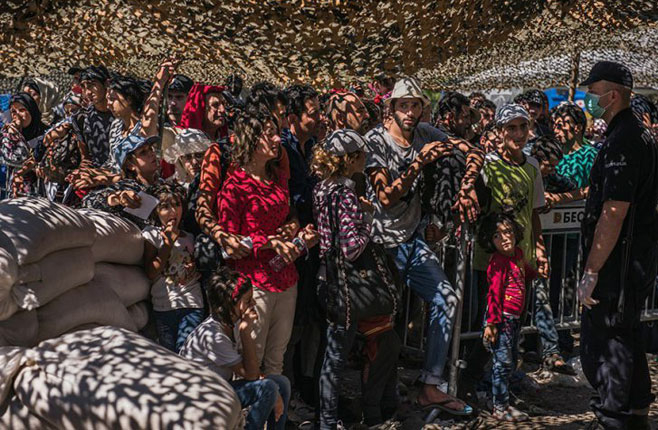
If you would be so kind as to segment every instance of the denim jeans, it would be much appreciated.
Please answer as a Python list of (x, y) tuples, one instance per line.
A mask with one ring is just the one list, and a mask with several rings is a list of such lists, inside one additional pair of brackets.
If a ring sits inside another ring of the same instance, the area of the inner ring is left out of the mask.
[(542, 352), (542, 357), (548, 357), (554, 354), (560, 354), (558, 343), (559, 337), (555, 326), (555, 322), (550, 304), (547, 279), (539, 278), (533, 282), (534, 286), (535, 305), (533, 318), (541, 340)]
[(409, 241), (387, 250), (394, 259), (402, 277), (406, 284), (429, 305), (429, 324), (427, 336), (425, 359), (420, 379), (425, 384), (439, 385), (443, 382), (442, 376), (446, 362), (452, 334), (457, 300), (455, 291), (446, 276), (437, 257), (431, 250), (418, 232)]
[[(362, 405), (364, 420), (367, 425), (373, 425), (383, 422), (386, 411), (395, 411), (398, 402), (397, 389), (397, 364), (400, 347), (400, 338), (394, 330), (390, 330), (377, 335), (377, 352), (373, 360), (366, 364), (367, 371), (362, 371)], [(320, 430), (332, 430), (336, 428), (338, 419), (338, 401), (342, 374), (357, 333), (357, 325), (353, 324), (348, 328), (341, 325), (329, 324), (327, 331), (327, 344), (319, 380), (320, 396)]]
[[(579, 238), (577, 234), (568, 234), (564, 236), (559, 235), (549, 236), (550, 240), (547, 245), (550, 246), (551, 264), (550, 291), (550, 303), (554, 315), (559, 315), (559, 312), (568, 317), (573, 317), (574, 313), (575, 295), (578, 280), (577, 267), (579, 248)], [(570, 330), (562, 330), (558, 332), (560, 350), (572, 351), (574, 346), (574, 340)]]
[(178, 353), (182, 347), (189, 334), (202, 322), (204, 315), (204, 309), (183, 308), (185, 309), (177, 309), (169, 311), (154, 311), (155, 323), (158, 336), (159, 344), (172, 351)]
[[(284, 430), (286, 425), (288, 405), (290, 398), (290, 382), (285, 376), (279, 375), (269, 375), (263, 379), (250, 381), (244, 380), (230, 381), (230, 382), (240, 401), (243, 408), (250, 407), (246, 420), (245, 430), (262, 430), (266, 422), (268, 429)], [(277, 399), (277, 395), (281, 395), (284, 403), (284, 412), (279, 421), (275, 421), (273, 410)]]
[(518, 346), (520, 330), (520, 319), (503, 316), (503, 322), (497, 324), (498, 332), (498, 338), (494, 344), (488, 345), (493, 355), (492, 378), (492, 391), (494, 408), (498, 410), (506, 409), (509, 404), (509, 389), (510, 377), (516, 366), (518, 355)]

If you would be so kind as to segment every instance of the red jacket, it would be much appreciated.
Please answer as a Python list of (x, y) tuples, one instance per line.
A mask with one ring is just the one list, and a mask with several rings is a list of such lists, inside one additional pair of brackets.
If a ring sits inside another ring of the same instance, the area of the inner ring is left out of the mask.
[(525, 306), (526, 288), (526, 283), (536, 277), (536, 272), (525, 260), (521, 249), (517, 247), (512, 258), (496, 252), (491, 255), (487, 271), (487, 276), (489, 288), (487, 299), (488, 304), (486, 318), (487, 324), (495, 324), (503, 322), (503, 314), (519, 318), (522, 314)]

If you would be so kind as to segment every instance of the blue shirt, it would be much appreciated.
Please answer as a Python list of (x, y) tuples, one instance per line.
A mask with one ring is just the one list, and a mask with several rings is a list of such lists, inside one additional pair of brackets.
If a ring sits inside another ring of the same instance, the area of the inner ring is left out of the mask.
[(313, 137), (304, 143), (304, 152), (302, 152), (301, 146), (297, 138), (288, 128), (283, 128), (281, 136), (281, 143), (287, 152), (289, 159), (290, 170), (289, 189), (292, 203), (297, 211), (299, 222), (302, 227), (313, 222), (313, 190), (318, 180), (311, 174), (310, 165), (315, 140)]

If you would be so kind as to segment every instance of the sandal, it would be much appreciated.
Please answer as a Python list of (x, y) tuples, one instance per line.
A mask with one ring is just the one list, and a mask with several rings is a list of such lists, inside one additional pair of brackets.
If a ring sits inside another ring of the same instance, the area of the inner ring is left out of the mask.
[[(574, 369), (564, 361), (564, 360), (559, 354), (555, 353), (544, 358), (543, 363), (543, 367), (547, 370), (567, 375), (573, 376), (577, 375)], [(557, 364), (558, 360), (562, 362), (562, 364)]]
[(495, 407), (492, 415), (496, 420), (507, 422), (523, 422), (529, 420), (529, 415), (511, 406), (506, 407), (508, 408), (501, 410), (497, 410)]
[(425, 411), (430, 411), (433, 409), (437, 409), (443, 412), (458, 416), (465, 416), (473, 414), (473, 408), (467, 404), (464, 404), (464, 406), (461, 410), (453, 409), (446, 406), (451, 403), (456, 403), (459, 401), (455, 399), (447, 399), (442, 401), (423, 405), (416, 400), (416, 405), (421, 409)]

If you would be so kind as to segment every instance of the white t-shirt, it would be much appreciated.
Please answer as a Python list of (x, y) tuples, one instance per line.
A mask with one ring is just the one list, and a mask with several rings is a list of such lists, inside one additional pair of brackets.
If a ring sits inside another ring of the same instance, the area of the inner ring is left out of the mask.
[[(193, 308), (198, 309), (203, 308), (203, 295), (199, 281), (200, 275), (196, 269), (193, 256), (194, 248), (194, 238), (192, 234), (181, 231), (179, 236), (175, 242), (161, 275), (153, 283), (151, 287), (151, 297), (154, 311), (167, 311), (176, 309)], [(142, 232), (143, 237), (153, 245), (156, 249), (160, 249), (164, 243), (160, 228), (148, 226)]]
[[(437, 141), (447, 141), (447, 135), (438, 129), (427, 123), (419, 123), (415, 130), (412, 144), (408, 147), (403, 147), (397, 144), (395, 140), (388, 132), (382, 124), (367, 133), (365, 137), (368, 143), (368, 149), (366, 169), (387, 168), (392, 182), (406, 172), (425, 144)], [(375, 208), (373, 215), (373, 240), (387, 247), (393, 247), (410, 240), (421, 220), (421, 202), (418, 190), (418, 177), (407, 194), (389, 208), (384, 208), (376, 197), (372, 184), (368, 180), (368, 195)]]
[(234, 329), (234, 334), (235, 342), (224, 332), (223, 325), (215, 320), (210, 316), (194, 329), (187, 338), (179, 354), (185, 358), (200, 364), (214, 371), (227, 380), (231, 380), (233, 375), (232, 367), (242, 362), (240, 338), (237, 324)]

